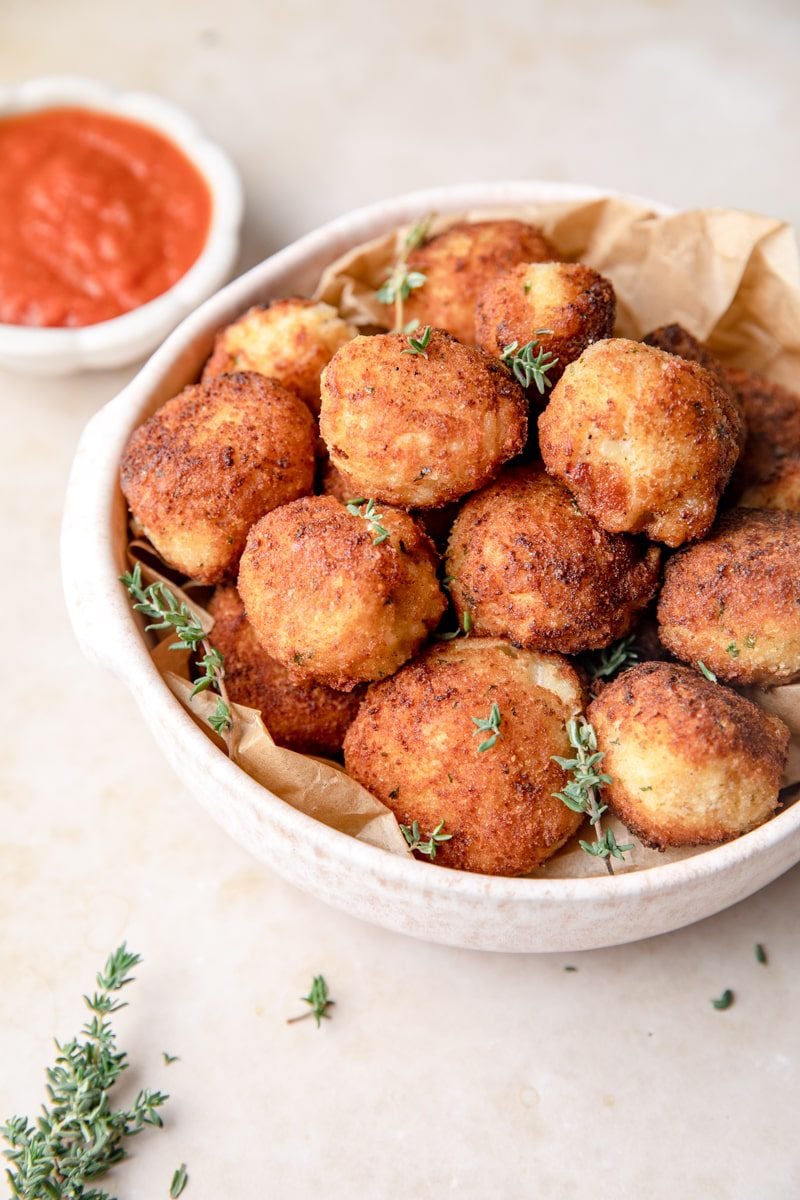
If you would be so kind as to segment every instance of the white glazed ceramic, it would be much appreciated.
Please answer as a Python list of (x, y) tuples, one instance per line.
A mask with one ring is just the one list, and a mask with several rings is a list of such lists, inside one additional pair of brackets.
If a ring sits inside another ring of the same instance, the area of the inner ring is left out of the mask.
[(205, 246), (195, 263), (170, 289), (134, 310), (98, 324), (73, 328), (45, 328), (0, 324), (0, 366), (28, 374), (61, 375), (81, 370), (116, 367), (145, 358), (184, 317), (230, 278), (238, 250), (243, 198), (239, 176), (227, 155), (204, 137), (189, 116), (156, 95), (136, 92), (119, 92), (95, 80), (72, 76), (44, 76), (15, 87), (0, 89), (0, 117), (54, 107), (75, 106), (103, 111), (152, 126), (175, 143), (199, 170), (210, 190), (212, 201), (211, 223)]
[(515, 879), (480, 876), (437, 867), (370, 847), (303, 815), (254, 782), (213, 745), (172, 696), (155, 669), (117, 577), (125, 566), (126, 514), (117, 479), (120, 454), (132, 428), (195, 377), (210, 348), (214, 330), (252, 304), (275, 296), (311, 292), (323, 267), (347, 249), (426, 212), (596, 198), (609, 193), (573, 185), (518, 183), (466, 186), (416, 193), (358, 210), (297, 241), (229, 285), (187, 318), (126, 388), (89, 422), (78, 448), (68, 489), (62, 539), (63, 571), (68, 609), (80, 643), (88, 657), (114, 671), (133, 692), (152, 731), (179, 776), (234, 839), (297, 886), (356, 916), (424, 939), (472, 948), (522, 952), (579, 950), (637, 940), (700, 920), (752, 894), (800, 860), (800, 804), (794, 805), (749, 835), (686, 860), (616, 877)]

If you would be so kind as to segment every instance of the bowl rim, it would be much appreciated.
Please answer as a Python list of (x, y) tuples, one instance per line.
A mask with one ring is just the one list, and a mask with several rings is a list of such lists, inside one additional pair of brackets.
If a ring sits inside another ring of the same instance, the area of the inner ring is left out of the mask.
[(361, 207), (329, 221), (263, 261), (206, 300), (178, 326), (132, 380), (86, 427), (74, 460), (67, 493), (62, 530), (62, 573), (69, 616), (85, 654), (124, 679), (152, 728), (191, 744), (194, 762), (215, 786), (242, 794), (278, 832), (302, 837), (310, 853), (339, 861), (369, 876), (423, 890), (428, 896), (490, 899), (503, 904), (528, 905), (574, 901), (585, 905), (617, 897), (649, 897), (677, 892), (691, 882), (720, 875), (796, 836), (796, 861), (800, 859), (800, 803), (791, 805), (754, 830), (720, 846), (709, 847), (690, 858), (623, 873), (572, 877), (502, 877), (459, 871), (391, 853), (333, 829), (292, 806), (249, 777), (198, 728), (159, 674), (118, 580), (119, 568), (113, 545), (112, 512), (119, 503), (118, 459), (131, 430), (140, 422), (156, 387), (164, 382), (196, 338), (217, 327), (230, 309), (264, 300), (276, 276), (307, 265), (326, 251), (330, 262), (351, 247), (429, 211), (446, 212), (527, 204), (620, 197), (667, 216), (676, 210), (635, 195), (587, 185), (520, 181), (490, 184), (465, 184), (416, 191)]
[(230, 270), (237, 253), (244, 206), (241, 178), (228, 154), (206, 136), (192, 117), (172, 102), (152, 92), (117, 88), (102, 81), (79, 75), (59, 74), (38, 76), (16, 85), (0, 88), (0, 118), (60, 107), (87, 108), (148, 126), (172, 142), (194, 166), (207, 185), (211, 199), (211, 217), (207, 235), (198, 258), (170, 288), (133, 309), (112, 318), (84, 326), (26, 326), (0, 322), (0, 356), (35, 359), (44, 354), (69, 352), (90, 356), (159, 335), (220, 286)]

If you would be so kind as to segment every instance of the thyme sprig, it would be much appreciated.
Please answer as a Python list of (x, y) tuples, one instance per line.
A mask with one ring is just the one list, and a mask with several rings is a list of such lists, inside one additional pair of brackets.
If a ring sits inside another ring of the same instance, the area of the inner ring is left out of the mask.
[[(448, 630), (435, 634), (435, 640), (442, 641), (447, 641), (452, 640), (460, 636), (469, 637), (474, 625), (473, 619), (469, 609), (464, 609), (462, 616), (462, 622), (460, 626), (454, 630)], [(447, 588), (447, 584), (443, 580), (443, 585)]]
[(408, 348), (402, 351), (403, 354), (409, 354), (418, 355), (428, 359), (427, 349), (429, 345), (432, 331), (431, 326), (427, 325), (418, 337), (411, 334), (406, 338), (409, 344)]
[(328, 988), (325, 978), (321, 975), (316, 975), (313, 979), (309, 994), (300, 998), (310, 1006), (308, 1011), (287, 1020), (288, 1024), (296, 1023), (310, 1017), (314, 1018), (317, 1028), (320, 1027), (322, 1019), (330, 1019), (331, 1014), (327, 1010), (336, 1003), (329, 996)]
[(494, 747), (497, 741), (502, 735), (500, 727), (502, 722), (502, 717), (500, 709), (497, 703), (492, 703), (489, 718), (471, 718), (476, 727), (476, 732), (489, 732), (490, 736), (477, 747), (478, 752), (484, 752)]
[(418, 821), (414, 820), (411, 826), (400, 824), (400, 829), (411, 851), (429, 857), (431, 861), (435, 860), (439, 845), (452, 839), (453, 834), (444, 833), (445, 821), (440, 821), (432, 832), (426, 835), (421, 833)]
[(599, 799), (601, 789), (612, 782), (611, 777), (603, 773), (599, 769), (605, 754), (598, 751), (596, 734), (593, 726), (581, 716), (567, 721), (566, 730), (570, 744), (576, 752), (573, 758), (551, 756), (554, 761), (573, 776), (562, 791), (552, 794), (574, 812), (586, 814), (595, 833), (595, 843), (580, 840), (580, 847), (587, 853), (605, 860), (608, 872), (613, 875), (612, 858), (624, 860), (624, 854), (633, 848), (633, 844), (618, 845), (612, 831), (602, 832), (601, 819), (607, 808)]
[(404, 240), (402, 251), (385, 282), (376, 292), (376, 297), (380, 303), (395, 306), (395, 314), (394, 331), (404, 330), (403, 313), (404, 303), (413, 291), (423, 286), (428, 278), (421, 272), (408, 269), (408, 258), (411, 253), (425, 242), (434, 214), (430, 214), (419, 221), (409, 230)]
[(390, 532), (381, 524), (382, 514), (376, 511), (374, 499), (357, 498), (346, 502), (347, 511), (352, 515), (359, 517), (368, 523), (374, 536), (373, 545), (380, 545), (390, 537)]
[(35, 1125), (25, 1116), (13, 1116), (0, 1129), (10, 1148), (2, 1152), (11, 1164), (7, 1175), (15, 1200), (112, 1200), (107, 1192), (96, 1188), (93, 1184), (127, 1156), (126, 1141), (149, 1126), (160, 1127), (163, 1123), (159, 1112), (169, 1096), (146, 1088), (139, 1091), (130, 1108), (113, 1109), (109, 1093), (128, 1066), (127, 1053), (118, 1049), (114, 1031), (107, 1017), (126, 1005), (116, 995), (133, 980), (130, 971), (141, 961), (139, 955), (129, 952), (124, 942), (108, 959), (103, 970), (95, 977), (99, 991), (83, 998), (93, 1016), (81, 1030), (83, 1036), (64, 1043), (56, 1042), (56, 1063), (47, 1069), (47, 1090), (49, 1099)]
[(518, 381), (526, 388), (534, 384), (540, 394), (544, 394), (546, 390), (552, 386), (552, 381), (547, 374), (560, 360), (551, 353), (541, 348), (539, 339), (543, 336), (551, 335), (553, 331), (546, 329), (535, 330), (534, 338), (521, 347), (516, 340), (505, 346), (500, 357), (502, 362), (511, 368)]
[(204, 653), (198, 664), (203, 673), (194, 680), (191, 698), (209, 689), (213, 689), (219, 697), (215, 710), (208, 719), (209, 725), (222, 737), (232, 726), (232, 718), (224, 682), (224, 655), (210, 643), (197, 616), (185, 602), (180, 602), (166, 583), (157, 580), (145, 588), (140, 564), (136, 563), (132, 572), (125, 572), (119, 578), (133, 600), (133, 608), (151, 620), (146, 631), (174, 629), (177, 639), (168, 648), (178, 650), (188, 650), (194, 654)]
[(700, 672), (708, 681), (716, 683), (718, 682), (717, 675), (704, 664), (701, 660), (697, 660), (696, 665)]
[(635, 635), (630, 635), (617, 641), (610, 646), (597, 651), (589, 652), (582, 656), (581, 660), (592, 680), (603, 679), (610, 679), (620, 672), (636, 664), (639, 660), (640, 655), (635, 643)]
[(188, 1174), (185, 1162), (181, 1163), (174, 1173), (171, 1184), (170, 1191), (170, 1196), (175, 1200), (183, 1193), (188, 1181)]

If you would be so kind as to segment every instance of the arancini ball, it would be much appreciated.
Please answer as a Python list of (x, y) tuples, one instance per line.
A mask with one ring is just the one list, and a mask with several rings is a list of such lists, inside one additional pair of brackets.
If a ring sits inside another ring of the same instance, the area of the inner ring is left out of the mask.
[(352, 690), (357, 684), (385, 677), (415, 653), (439, 621), (447, 605), (436, 577), (438, 556), (428, 537), (406, 512), (364, 501), (356, 513), (331, 496), (312, 496), (289, 504), (268, 514), (251, 529), (240, 567), (238, 586), (250, 624), (266, 652), (286, 667), (294, 682), (318, 682), (343, 691)]
[(444, 833), (453, 836), (437, 848), (436, 862), (449, 867), (495, 875), (523, 875), (535, 869), (575, 833), (582, 819), (553, 795), (564, 787), (566, 775), (551, 757), (571, 755), (564, 723), (581, 708), (584, 693), (577, 673), (565, 659), (517, 649), (505, 641), (470, 638), (433, 646), (391, 678), (370, 687), (361, 708), (344, 741), (345, 764), (348, 773), (388, 806), (403, 825), (417, 823), (426, 836), (444, 821)]
[(793, 682), (800, 678), (800, 513), (737, 508), (723, 515), (709, 537), (669, 559), (658, 604), (659, 637), (664, 645), (677, 657), (690, 663), (700, 660), (721, 679), (742, 685), (775, 685)]
[(527, 403), (523, 390), (499, 362), (438, 330), (432, 330), (423, 353), (413, 353), (409, 338), (400, 333), (359, 337), (343, 346), (332, 359), (322, 376), (320, 429), (333, 463), (363, 495), (408, 508), (440, 507), (483, 485), (496, 475), (503, 463), (523, 449), (527, 432)]
[(425, 276), (425, 284), (412, 291), (404, 306), (405, 320), (418, 320), (420, 327), (427, 325), (445, 330), (465, 344), (475, 344), (475, 309), (479, 294), (488, 281), (504, 270), (517, 264), (559, 259), (558, 253), (538, 227), (518, 220), (490, 220), (473, 223), (460, 222), (422, 244), (408, 256), (408, 270)]
[(782, 510), (800, 513), (800, 456), (778, 459), (771, 473), (760, 482), (753, 483), (744, 490), (738, 501), (740, 507)]
[(606, 686), (589, 707), (587, 717), (595, 729), (599, 750), (605, 754), (601, 768), (613, 781), (602, 789), (602, 800), (644, 844), (657, 849), (720, 843), (744, 834), (764, 822), (775, 811), (789, 744), (789, 731), (780, 720), (724, 686), (705, 679), (697, 670), (659, 661), (632, 667)]
[(581, 512), (567, 489), (535, 463), (508, 467), (498, 479), (465, 501), (452, 529), (445, 563), (450, 592), (461, 626), (468, 611), (476, 636), (504, 637), (525, 648), (573, 654), (606, 646), (630, 631), (638, 615), (655, 593), (659, 577), (660, 549), (623, 534), (609, 534)]
[(132, 433), (121, 459), (121, 487), (134, 516), (165, 563), (197, 581), (213, 585), (234, 577), (250, 526), (266, 512), (313, 491), (316, 437), (313, 418), (300, 399), (274, 381), (254, 373), (235, 373), (191, 386), (169, 401)]
[(343, 320), (331, 305), (302, 298), (288, 298), (253, 307), (217, 334), (212, 354), (204, 368), (203, 380), (238, 371), (254, 371), (273, 379), (300, 397), (316, 416), (319, 411), (319, 383), (321, 373), (337, 349), (356, 335), (356, 328)]
[(749, 371), (730, 368), (725, 371), (730, 384), (736, 390), (743, 408), (747, 429), (745, 445), (733, 479), (733, 486), (737, 489), (768, 480), (784, 459), (800, 455), (800, 394)]
[(641, 533), (672, 548), (703, 536), (712, 525), (719, 501), (739, 454), (742, 422), (733, 402), (705, 368), (644, 344), (624, 339), (610, 339), (591, 344), (567, 369), (550, 394), (549, 404), (539, 418), (539, 445), (547, 470), (566, 484), (582, 509), (610, 533)]

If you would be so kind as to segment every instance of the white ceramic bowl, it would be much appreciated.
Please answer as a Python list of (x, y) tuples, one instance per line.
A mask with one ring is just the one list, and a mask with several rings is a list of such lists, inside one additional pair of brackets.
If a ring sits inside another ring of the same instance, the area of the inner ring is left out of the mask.
[(800, 859), (800, 803), (740, 839), (686, 860), (616, 877), (516, 879), (481, 876), (434, 866), (370, 847), (303, 815), (258, 785), (211, 743), (172, 696), (154, 668), (117, 577), (125, 565), (126, 513), (118, 482), (118, 461), (129, 432), (157, 407), (195, 377), (210, 347), (214, 330), (253, 303), (277, 296), (312, 290), (323, 267), (347, 249), (428, 211), (447, 212), (478, 207), (592, 199), (609, 193), (570, 185), (520, 183), (466, 186), (417, 193), (362, 209), (328, 224), (273, 256), (214, 296), (180, 326), (131, 383), (90, 422), (79, 445), (70, 480), (63, 526), (63, 570), (68, 608), (79, 641), (88, 657), (114, 671), (132, 691), (155, 737), (179, 775), (231, 836), (295, 885), (356, 916), (424, 939), (473, 948), (522, 952), (578, 950), (631, 941), (672, 930), (715, 913), (765, 886)]
[(170, 289), (134, 310), (98, 324), (72, 328), (47, 328), (0, 324), (0, 366), (29, 374), (60, 375), (86, 369), (110, 368), (134, 362), (147, 356), (187, 314), (214, 292), (230, 277), (237, 256), (243, 207), (242, 187), (237, 171), (224, 152), (205, 138), (191, 118), (168, 102), (153, 94), (117, 91), (100, 82), (76, 76), (44, 76), (15, 87), (0, 89), (0, 117), (54, 107), (75, 106), (103, 111), (151, 126), (174, 142), (198, 169), (210, 189), (212, 201), (211, 223), (205, 246), (194, 264)]

